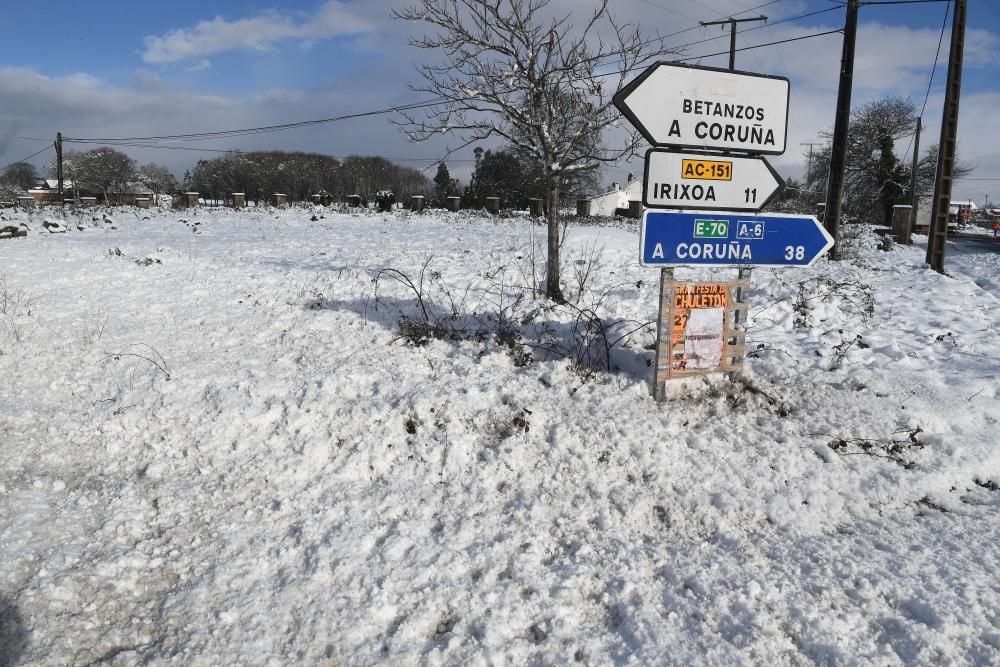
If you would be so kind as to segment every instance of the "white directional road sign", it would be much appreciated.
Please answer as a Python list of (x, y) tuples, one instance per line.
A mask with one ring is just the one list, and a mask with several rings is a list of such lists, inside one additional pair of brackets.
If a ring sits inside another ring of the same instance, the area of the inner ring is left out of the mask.
[(763, 157), (740, 157), (718, 154), (691, 152), (675, 152), (659, 149), (650, 149), (646, 155), (643, 189), (643, 205), (650, 208), (705, 210), (760, 211), (781, 187), (783, 181)]
[(616, 106), (652, 145), (699, 149), (733, 150), (761, 154), (780, 154), (785, 152), (789, 93), (788, 78), (665, 62), (660, 62), (653, 65), (616, 93), (613, 99)]

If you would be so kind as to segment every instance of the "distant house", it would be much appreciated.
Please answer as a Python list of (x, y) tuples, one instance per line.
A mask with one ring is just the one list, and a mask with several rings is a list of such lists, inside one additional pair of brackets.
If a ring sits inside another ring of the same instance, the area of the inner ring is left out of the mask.
[[(974, 212), (978, 210), (978, 206), (973, 201), (951, 201), (948, 214), (948, 230), (955, 230), (961, 224), (967, 223), (973, 216)], [(924, 233), (928, 231), (933, 208), (932, 197), (924, 197), (918, 202), (917, 216), (914, 227), (915, 231)]]
[[(139, 198), (153, 198), (153, 192), (144, 184), (136, 181), (127, 183), (121, 192), (109, 192), (108, 196), (113, 203), (134, 205)], [(55, 203), (59, 202), (57, 179), (45, 179), (40, 181), (32, 188), (27, 191), (32, 196), (36, 203)], [(75, 193), (72, 179), (63, 179), (63, 199), (72, 199), (75, 194), (79, 196), (89, 195), (103, 199), (103, 192), (81, 188)]]
[(621, 188), (617, 183), (613, 183), (610, 189), (606, 192), (589, 198), (590, 206), (590, 214), (594, 216), (614, 216), (619, 209), (629, 209), (629, 203), (641, 201), (642, 197), (642, 178), (630, 180)]
[(951, 225), (954, 217), (955, 222), (961, 224), (968, 223), (979, 208), (972, 200), (964, 201), (956, 201), (952, 200), (949, 210), (949, 225)]
[(134, 205), (139, 198), (153, 198), (153, 191), (141, 182), (128, 182), (123, 192), (110, 194), (110, 196), (120, 204), (125, 204)]
[[(36, 183), (34, 187), (28, 190), (28, 194), (33, 198), (36, 203), (44, 203), (59, 202), (58, 183), (58, 179), (45, 179)], [(73, 194), (73, 184), (71, 180), (63, 179), (63, 198), (72, 198)]]

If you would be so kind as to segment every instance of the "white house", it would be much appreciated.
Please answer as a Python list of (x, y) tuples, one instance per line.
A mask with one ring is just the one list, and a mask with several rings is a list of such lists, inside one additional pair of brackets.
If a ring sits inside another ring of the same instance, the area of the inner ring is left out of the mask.
[(614, 182), (611, 188), (606, 192), (587, 199), (590, 203), (590, 214), (594, 216), (614, 216), (617, 209), (628, 209), (630, 201), (641, 201), (642, 195), (642, 177), (628, 181), (623, 188)]

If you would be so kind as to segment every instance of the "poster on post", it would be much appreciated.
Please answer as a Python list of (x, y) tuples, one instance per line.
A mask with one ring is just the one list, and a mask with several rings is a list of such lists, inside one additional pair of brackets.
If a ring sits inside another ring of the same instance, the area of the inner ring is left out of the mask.
[(667, 379), (723, 372), (735, 372), (740, 370), (745, 346), (745, 334), (736, 324), (735, 313), (746, 309), (746, 304), (738, 302), (736, 295), (738, 289), (748, 287), (749, 280), (742, 280), (714, 283), (699, 283), (676, 281), (664, 274), (661, 288), (663, 297), (662, 318), (659, 324), (656, 361), (656, 383), (659, 388)]

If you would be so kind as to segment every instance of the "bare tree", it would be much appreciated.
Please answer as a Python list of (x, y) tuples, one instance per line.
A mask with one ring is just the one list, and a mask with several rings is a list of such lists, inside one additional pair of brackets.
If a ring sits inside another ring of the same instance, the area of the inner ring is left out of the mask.
[(176, 177), (165, 167), (151, 162), (140, 167), (137, 172), (137, 176), (138, 180), (152, 191), (157, 197), (162, 194), (176, 192), (180, 187)]
[(392, 12), (395, 17), (430, 28), (435, 32), (411, 39), (412, 46), (443, 51), (444, 63), (417, 66), (423, 82), (411, 86), (412, 90), (433, 95), (435, 103), (422, 118), (404, 114), (404, 130), (411, 140), (422, 141), (445, 132), (457, 134), (463, 143), (450, 152), (489, 138), (503, 138), (541, 167), (547, 194), (548, 249), (545, 294), (554, 301), (564, 301), (560, 283), (560, 192), (569, 173), (595, 171), (601, 164), (633, 156), (642, 139), (632, 132), (620, 146), (603, 146), (601, 132), (619, 122), (621, 117), (611, 104), (611, 96), (640, 65), (665, 52), (661, 39), (644, 40), (637, 29), (616, 22), (604, 0), (588, 15), (582, 27), (574, 28), (569, 16), (551, 17), (547, 9), (551, 0), (420, 0), (416, 6)]

